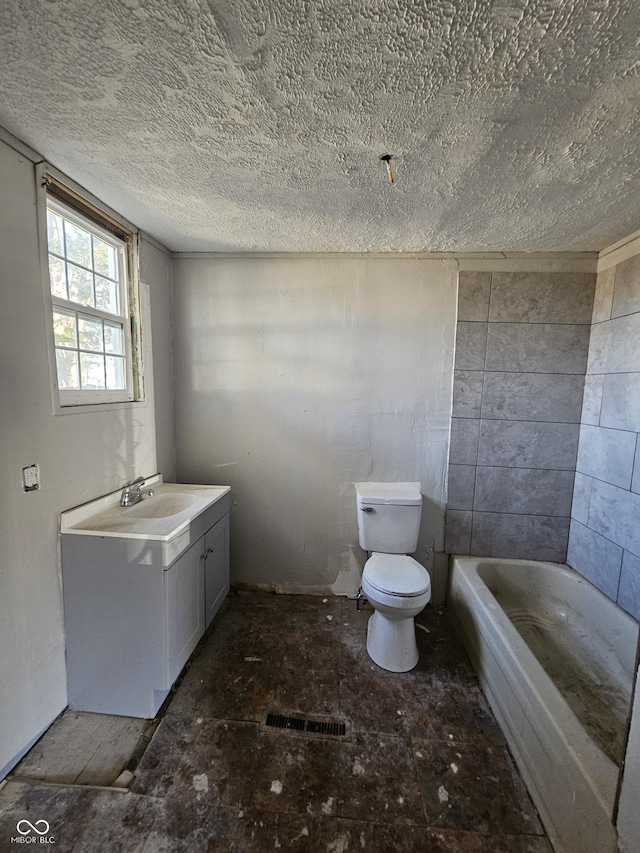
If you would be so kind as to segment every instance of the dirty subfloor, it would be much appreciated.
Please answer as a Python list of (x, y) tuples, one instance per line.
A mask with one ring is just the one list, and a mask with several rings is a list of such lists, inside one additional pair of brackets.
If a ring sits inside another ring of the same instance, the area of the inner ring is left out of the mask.
[[(27, 820), (40, 829), (49, 823), (49, 836), (38, 836), (37, 848), (64, 853), (237, 851), (251, 853), (279, 850), (331, 853), (400, 853), (551, 853), (550, 846), (463, 649), (453, 633), (445, 611), (431, 605), (417, 618), (420, 665), (409, 674), (392, 674), (379, 669), (365, 654), (366, 624), (371, 610), (357, 612), (352, 600), (240, 592), (229, 597), (183, 677), (137, 770), (130, 792), (10, 781), (0, 791), (0, 851), (25, 849), (14, 841), (18, 821)], [(346, 720), (346, 736), (318, 736), (265, 727), (268, 712)]]

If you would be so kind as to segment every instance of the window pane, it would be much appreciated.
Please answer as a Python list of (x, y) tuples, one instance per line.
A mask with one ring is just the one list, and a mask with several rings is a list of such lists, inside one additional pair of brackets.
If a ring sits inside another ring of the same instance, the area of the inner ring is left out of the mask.
[(67, 258), (89, 268), (92, 266), (91, 239), (89, 232), (65, 220), (65, 238), (66, 254)]
[(100, 240), (94, 236), (93, 241), (93, 265), (96, 272), (113, 279), (117, 279), (117, 256), (115, 248)]
[(49, 210), (47, 212), (47, 223), (48, 245), (49, 251), (64, 256), (64, 245), (62, 217)]
[(79, 343), (80, 348), (100, 352), (104, 352), (103, 335), (103, 326), (102, 321), (88, 318), (79, 314), (78, 321)]
[(49, 258), (49, 271), (51, 292), (53, 296), (57, 296), (67, 299), (67, 294), (65, 265), (64, 261), (55, 257), (50, 255)]
[(121, 389), (122, 390), (126, 388), (125, 375), (125, 359), (121, 357), (110, 356), (106, 356), (106, 376), (107, 388), (111, 390)]
[(106, 311), (112, 314), (118, 314), (119, 312), (117, 283), (96, 275), (95, 278), (95, 307), (101, 310)]
[(83, 389), (105, 389), (104, 357), (99, 355), (80, 353), (80, 362), (82, 386)]
[(76, 351), (56, 349), (56, 353), (57, 371), (59, 388), (64, 390), (73, 389), (79, 389), (78, 368), (78, 359)]
[(124, 331), (122, 326), (104, 322), (104, 333), (105, 351), (111, 353), (124, 354)]
[(75, 315), (65, 312), (60, 312), (54, 311), (53, 315), (53, 319), (55, 339), (55, 346), (64, 347), (77, 348), (76, 321)]
[(69, 288), (69, 299), (75, 302), (86, 305), (93, 305), (93, 277), (91, 273), (72, 264), (68, 264)]

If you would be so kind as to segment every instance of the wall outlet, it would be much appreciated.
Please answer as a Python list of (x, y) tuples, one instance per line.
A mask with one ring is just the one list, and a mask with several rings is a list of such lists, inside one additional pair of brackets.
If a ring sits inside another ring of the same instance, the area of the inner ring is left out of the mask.
[(22, 469), (23, 481), (23, 488), (25, 492), (35, 491), (40, 489), (40, 475), (39, 466), (36, 462)]

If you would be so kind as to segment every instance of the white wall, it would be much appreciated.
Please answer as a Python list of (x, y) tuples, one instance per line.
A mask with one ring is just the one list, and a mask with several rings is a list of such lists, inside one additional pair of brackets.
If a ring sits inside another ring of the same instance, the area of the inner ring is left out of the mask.
[(434, 549), (443, 552), (445, 485), (450, 423), (457, 280), (455, 261), (319, 256), (273, 257), (182, 258), (174, 261), (176, 393), (176, 435), (180, 481), (229, 484), (232, 488), (232, 581), (292, 591), (356, 592), (364, 555), (357, 547), (354, 480), (420, 480), (425, 499), (418, 559), (432, 570)]
[(163, 475), (166, 482), (176, 482), (176, 463), (174, 403), (173, 348), (172, 265), (170, 256), (143, 236), (140, 246), (140, 283), (150, 288), (150, 320), (143, 329), (143, 344), (153, 350), (145, 361), (152, 370), (144, 370), (147, 395), (154, 405), (155, 415), (155, 443), (158, 469)]
[[(58, 548), (59, 512), (117, 488), (127, 479), (161, 470), (170, 480), (174, 476), (172, 399), (169, 391), (158, 395), (155, 405), (150, 393), (145, 404), (115, 407), (100, 413), (53, 415), (46, 339), (49, 323), (44, 311), (36, 216), (36, 184), (33, 163), (0, 141), (0, 282), (3, 303), (0, 312), (0, 561), (0, 778), (66, 705), (64, 638)], [(170, 258), (163, 250), (143, 241), (141, 256), (141, 282), (150, 286), (152, 323), (156, 356), (163, 372), (154, 377), (158, 387), (172, 380), (166, 374), (171, 361), (170, 294)], [(22, 488), (21, 468), (36, 461), (40, 465), (42, 490), (25, 494)], [(149, 328), (143, 330), (148, 379), (153, 380)], [(161, 425), (162, 444), (156, 452), (155, 420)]]

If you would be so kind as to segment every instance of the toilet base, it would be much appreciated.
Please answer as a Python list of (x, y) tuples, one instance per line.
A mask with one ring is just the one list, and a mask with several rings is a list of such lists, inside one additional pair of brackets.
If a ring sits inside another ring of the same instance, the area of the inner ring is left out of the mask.
[(415, 625), (413, 616), (400, 618), (389, 618), (378, 610), (374, 610), (369, 620), (367, 630), (367, 651), (370, 658), (380, 667), (390, 672), (408, 672), (417, 665), (419, 658), (415, 632)]

